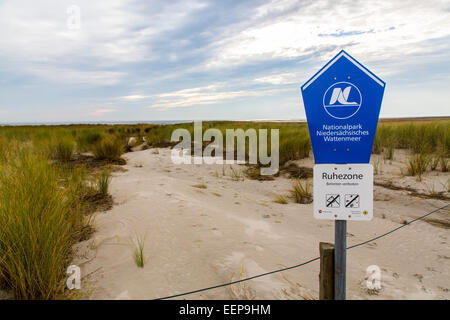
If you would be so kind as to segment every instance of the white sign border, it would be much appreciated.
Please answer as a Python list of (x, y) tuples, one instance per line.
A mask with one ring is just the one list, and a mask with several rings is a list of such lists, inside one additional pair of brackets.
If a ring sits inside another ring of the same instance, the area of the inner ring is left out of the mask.
[[(373, 217), (373, 165), (359, 163), (357, 164), (318, 164), (314, 165), (314, 173), (313, 177), (314, 185), (313, 189), (314, 197), (314, 218), (322, 220), (337, 220), (360, 221), (370, 221)], [(321, 177), (324, 171), (330, 174), (334, 173), (338, 174), (349, 174), (353, 177), (362, 174), (362, 179), (346, 179), (351, 176), (343, 176), (345, 179), (330, 179), (326, 181)], [(354, 201), (358, 201), (358, 208), (346, 207), (347, 203), (354, 203)], [(339, 195), (339, 197), (327, 197), (327, 195)], [(352, 195), (358, 195), (358, 197), (352, 202), (353, 198)], [(331, 203), (326, 203), (330, 199)]]

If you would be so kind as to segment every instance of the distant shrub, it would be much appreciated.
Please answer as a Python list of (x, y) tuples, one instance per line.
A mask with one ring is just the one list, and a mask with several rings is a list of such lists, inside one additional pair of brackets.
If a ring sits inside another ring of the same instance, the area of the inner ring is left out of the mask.
[(423, 122), (393, 122), (381, 123), (378, 127), (375, 138), (373, 148), (373, 153), (379, 153), (387, 148), (394, 148), (411, 149), (415, 154), (424, 153), (428, 153), (435, 152), (448, 154), (450, 147), (450, 122), (446, 121), (425, 121)]
[(99, 132), (87, 130), (85, 131), (81, 131), (78, 136), (77, 139), (77, 146), (79, 151), (88, 151), (92, 148), (95, 143), (99, 142), (102, 138), (102, 134)]
[(304, 136), (300, 135), (295, 135), (288, 137), (280, 137), (279, 149), (280, 165), (282, 165), (288, 161), (292, 160), (296, 160), (300, 159), (307, 158), (311, 149), (311, 144), (308, 135)]
[(114, 160), (118, 160), (124, 152), (124, 146), (121, 141), (117, 139), (108, 138), (100, 141), (96, 143), (93, 147), (93, 152), (96, 159)]
[(158, 126), (153, 128), (153, 130), (150, 130), (146, 132), (146, 139), (149, 145), (156, 146), (162, 145), (170, 143), (171, 135), (173, 128), (171, 127), (162, 126)]
[(61, 160), (66, 161), (71, 159), (73, 155), (75, 147), (75, 144), (71, 137), (59, 137), (57, 138), (56, 138), (50, 142), (50, 157), (53, 159)]

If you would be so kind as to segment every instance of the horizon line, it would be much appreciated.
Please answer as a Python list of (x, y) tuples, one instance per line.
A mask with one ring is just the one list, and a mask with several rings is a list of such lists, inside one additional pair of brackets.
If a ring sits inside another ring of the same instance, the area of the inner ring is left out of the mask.
[[(64, 125), (121, 125), (156, 124), (170, 124), (187, 123), (196, 121), (209, 122), (221, 121), (238, 122), (307, 122), (306, 118), (295, 119), (271, 119), (242, 119), (238, 120), (234, 119), (201, 119), (179, 120), (129, 120), (125, 121), (121, 120), (79, 121), (75, 122), (69, 121), (57, 121), (35, 122), (0, 122), (0, 126), (42, 126), (47, 125), (49, 126)], [(380, 117), (379, 120), (398, 120), (439, 119), (450, 119), (450, 116), (423, 116), (401, 117), (391, 117)]]

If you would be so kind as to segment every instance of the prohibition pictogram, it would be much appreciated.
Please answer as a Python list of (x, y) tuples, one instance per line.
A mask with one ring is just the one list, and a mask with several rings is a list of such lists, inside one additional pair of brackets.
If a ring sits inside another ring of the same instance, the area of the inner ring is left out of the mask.
[(345, 197), (345, 207), (348, 208), (359, 208), (360, 206), (360, 199), (359, 194), (346, 194)]
[(326, 197), (326, 207), (331, 208), (339, 208), (340, 206), (340, 195), (338, 194), (327, 194)]

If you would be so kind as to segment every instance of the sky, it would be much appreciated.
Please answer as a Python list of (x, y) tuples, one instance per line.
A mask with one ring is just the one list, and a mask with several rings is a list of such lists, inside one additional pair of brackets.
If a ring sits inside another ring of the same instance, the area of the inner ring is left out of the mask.
[(382, 117), (450, 116), (450, 1), (342, 1), (330, 0), (214, 1), (200, 0), (170, 1), (103, 0), (39, 0), (0, 0), (0, 123), (25, 123), (181, 120), (198, 120), (305, 119), (305, 114), (299, 87), (343, 48), (387, 83), (381, 113)]

